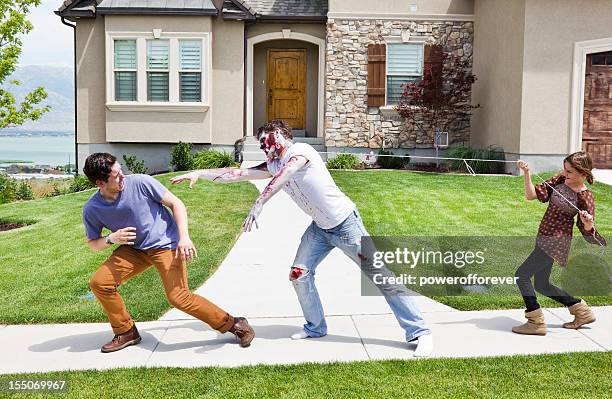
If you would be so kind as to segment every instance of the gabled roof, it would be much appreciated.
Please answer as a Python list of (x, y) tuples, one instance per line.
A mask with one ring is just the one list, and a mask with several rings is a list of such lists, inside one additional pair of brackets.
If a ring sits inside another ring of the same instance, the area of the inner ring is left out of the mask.
[(97, 7), (97, 13), (102, 15), (109, 14), (141, 14), (188, 15), (217, 15), (218, 11), (211, 0), (103, 0)]
[(328, 0), (225, 0), (223, 7), (223, 11), (225, 19), (236, 19), (227, 17), (237, 14), (254, 17), (258, 19), (277, 20), (302, 20), (323, 21), (327, 18), (328, 6)]

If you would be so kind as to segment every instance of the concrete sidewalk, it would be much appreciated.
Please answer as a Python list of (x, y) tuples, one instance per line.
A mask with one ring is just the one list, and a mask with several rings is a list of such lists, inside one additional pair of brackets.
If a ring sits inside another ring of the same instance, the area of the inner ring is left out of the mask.
[[(248, 317), (258, 336), (249, 349), (239, 348), (231, 334), (221, 335), (199, 321), (177, 310), (171, 310), (158, 321), (137, 323), (143, 339), (142, 343), (113, 354), (101, 354), (98, 348), (112, 337), (108, 323), (17, 326), (0, 326), (1, 374), (27, 372), (148, 366), (200, 367), (205, 366), (235, 366), (261, 364), (289, 364), (309, 362), (351, 361), (377, 359), (411, 359), (415, 345), (404, 343), (403, 333), (382, 297), (363, 297), (360, 293), (360, 275), (358, 267), (336, 249), (318, 268), (317, 283), (328, 318), (329, 334), (324, 338), (293, 341), (287, 337), (302, 327), (303, 321), (300, 308), (288, 278), (289, 270), (302, 233), (311, 220), (282, 191), (265, 206), (260, 219), (260, 230), (242, 234), (218, 270), (197, 292), (211, 300), (235, 315)], [(435, 335), (435, 357), (466, 357), (612, 350), (612, 307), (596, 307), (597, 322), (578, 331), (563, 329), (560, 324), (571, 319), (566, 309), (550, 309), (545, 311), (550, 333), (544, 337), (515, 335), (509, 329), (524, 320), (522, 310), (504, 310), (461, 312), (419, 295), (416, 299)], [(260, 190), (267, 181), (260, 181), (255, 183)]]

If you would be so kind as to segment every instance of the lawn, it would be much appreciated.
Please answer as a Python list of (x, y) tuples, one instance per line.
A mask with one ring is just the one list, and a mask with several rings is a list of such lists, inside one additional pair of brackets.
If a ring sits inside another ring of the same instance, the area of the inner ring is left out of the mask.
[[(96, 254), (87, 248), (82, 221), (82, 207), (94, 190), (84, 192), (23, 202), (0, 205), (0, 220), (34, 223), (24, 228), (0, 233), (0, 323), (13, 324), (36, 323), (108, 321), (97, 301), (87, 296), (89, 289), (89, 280), (96, 269), (110, 253), (111, 249)], [(190, 288), (194, 289), (199, 286), (213, 273), (229, 251), (241, 230), (241, 225), (258, 193), (255, 187), (249, 183), (226, 185), (201, 182), (192, 190), (188, 190), (187, 185), (173, 186), (171, 190), (184, 201), (188, 208), (191, 238), (199, 249), (199, 257), (188, 266)], [(156, 271), (152, 268), (124, 285), (120, 290), (133, 317), (139, 320), (155, 320), (170, 308)], [(170, 175), (161, 175), (155, 177), (168, 187)]]
[[(103, 398), (116, 398), (120, 391), (121, 397), (174, 398), (399, 398), (407, 397), (426, 398), (463, 398), (470, 397), (493, 398), (605, 398), (612, 390), (612, 379), (606, 378), (612, 371), (612, 354), (608, 352), (465, 359), (430, 359), (414, 361), (380, 361), (282, 366), (257, 366), (234, 368), (138, 368), (103, 371), (59, 372), (39, 374), (4, 375), (3, 380), (28, 378), (68, 380), (69, 390), (67, 394), (55, 394), (59, 397), (76, 398), (88, 397)], [(40, 397), (40, 394), (20, 393), (19, 398)]]
[[(12, 324), (37, 323), (107, 321), (99, 304), (87, 294), (89, 279), (98, 266), (111, 252), (93, 253), (86, 247), (81, 217), (82, 206), (94, 191), (85, 192), (0, 206), (0, 221), (17, 221), (34, 223), (24, 228), (0, 233), (0, 271), (3, 277), (0, 281), (0, 323)], [(472, 235), (477, 236), (493, 235), (534, 236), (546, 205), (525, 201), (522, 192), (522, 178), (511, 177), (471, 176), (402, 172), (398, 171), (336, 171), (332, 174), (339, 185), (357, 204), (371, 235), (400, 236)], [(202, 284), (218, 266), (230, 249), (240, 231), (241, 224), (257, 194), (257, 190), (251, 184), (223, 185), (201, 182), (191, 191), (184, 185), (171, 188), (189, 207), (191, 237), (199, 248), (199, 258), (189, 265), (189, 285), (193, 289)], [(152, 269), (120, 288), (133, 317), (142, 320), (155, 320), (169, 308), (156, 272)], [(524, 307), (518, 295), (495, 296), (470, 295), (466, 296), (435, 296), (437, 300), (459, 309), (468, 310)], [(612, 230), (612, 187), (596, 184), (593, 188), (597, 201), (597, 227), (608, 238)], [(612, 304), (610, 296), (587, 297), (588, 302), (595, 305)], [(517, 260), (506, 272), (512, 275), (522, 260)], [(171, 174), (156, 177), (167, 186)], [(558, 306), (555, 302), (543, 298), (543, 306)], [(558, 278), (558, 269), (552, 276)]]
[[(500, 176), (479, 176), (374, 170), (370, 171), (333, 171), (332, 175), (341, 189), (356, 203), (370, 236), (471, 236), (475, 237), (498, 236), (520, 236), (523, 242), (534, 243), (539, 223), (547, 205), (536, 201), (525, 201), (522, 177)], [(439, 296), (434, 298), (453, 307), (464, 310), (511, 308), (523, 308), (523, 301), (518, 295), (491, 296), (483, 295), (455, 296)], [(610, 240), (612, 229), (612, 187), (596, 182), (591, 188), (596, 199), (596, 226), (602, 235)], [(507, 262), (505, 275), (511, 276), (533, 248), (531, 244), (521, 252), (512, 254), (517, 263)], [(612, 296), (583, 296), (592, 305), (612, 305)], [(544, 297), (541, 302), (543, 306), (560, 306), (555, 302)], [(553, 280), (560, 279), (560, 267), (554, 266)], [(589, 245), (587, 250), (597, 254), (601, 253), (598, 247)], [(578, 243), (584, 243), (577, 228), (574, 235), (579, 237)], [(606, 249), (606, 259), (610, 258), (610, 251)]]

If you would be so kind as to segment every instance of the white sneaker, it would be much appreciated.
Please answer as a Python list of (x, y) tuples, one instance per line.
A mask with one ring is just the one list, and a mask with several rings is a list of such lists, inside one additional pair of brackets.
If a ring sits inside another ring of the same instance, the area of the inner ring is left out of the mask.
[(299, 340), (307, 338), (309, 338), (309, 336), (303, 329), (291, 335), (291, 339), (294, 340)]
[(427, 334), (419, 337), (417, 341), (417, 347), (413, 355), (415, 357), (428, 357), (432, 354), (433, 350), (433, 338), (432, 334)]

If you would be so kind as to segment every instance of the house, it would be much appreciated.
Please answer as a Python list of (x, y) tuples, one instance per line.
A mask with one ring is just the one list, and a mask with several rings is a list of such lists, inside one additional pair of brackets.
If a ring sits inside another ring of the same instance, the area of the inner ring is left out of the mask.
[(171, 146), (180, 141), (233, 151), (236, 143), (244, 143), (244, 159), (260, 156), (252, 133), (268, 119), (285, 118), (295, 130), (296, 140), (309, 142), (322, 151), (363, 153), (382, 146), (397, 148), (396, 152), (418, 155), (433, 155), (433, 133), (408, 129), (394, 108), (402, 93), (402, 84), (419, 80), (429, 59), (426, 44), (444, 39), (444, 50), (467, 63), (478, 79), (472, 90), (472, 102), (482, 104), (468, 120), (449, 131), (450, 145), (497, 146), (504, 149), (507, 159), (525, 158), (535, 171), (558, 169), (565, 154), (584, 148), (592, 154), (599, 168), (612, 168), (612, 16), (607, 0), (121, 0), (66, 0), (56, 12), (66, 24), (75, 24), (78, 164), (90, 153), (100, 151), (135, 155), (145, 160), (151, 170), (167, 170)]

